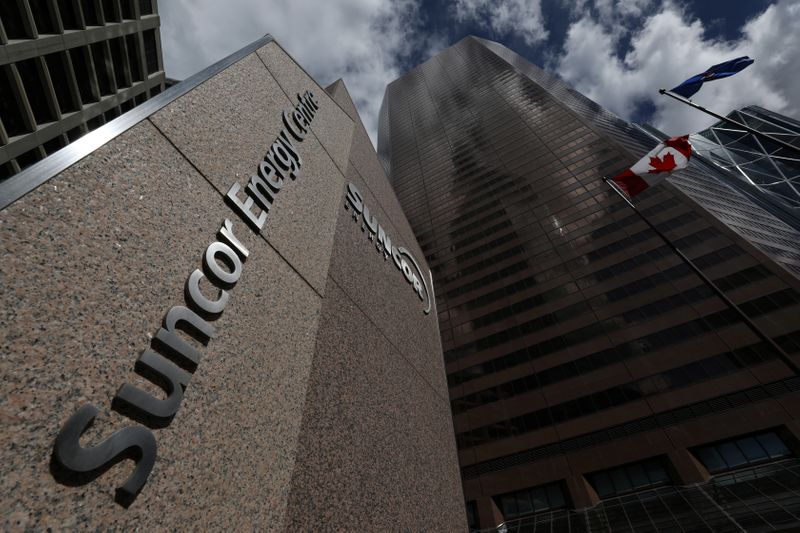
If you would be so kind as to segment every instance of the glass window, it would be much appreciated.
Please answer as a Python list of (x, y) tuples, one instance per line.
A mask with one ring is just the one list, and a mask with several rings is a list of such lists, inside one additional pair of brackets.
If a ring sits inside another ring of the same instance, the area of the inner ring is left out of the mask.
[(727, 464), (729, 468), (734, 468), (743, 464), (748, 463), (744, 456), (735, 444), (734, 442), (727, 442), (719, 445), (718, 450), (723, 459)]
[(626, 472), (624, 468), (617, 469), (610, 470), (610, 476), (612, 480), (615, 490), (618, 493), (630, 491), (633, 488), (627, 476)]
[(592, 476), (592, 483), (596, 491), (601, 498), (614, 494), (615, 490), (610, 478), (607, 473), (602, 472)]
[(710, 472), (717, 473), (748, 465), (761, 463), (774, 459), (779, 459), (793, 454), (775, 431), (769, 431), (759, 434), (742, 437), (737, 437), (721, 442), (696, 448), (693, 452)]
[(648, 477), (653, 484), (660, 483), (666, 483), (670, 481), (669, 476), (659, 461), (652, 460), (645, 463), (645, 468), (647, 472)]
[(532, 514), (566, 507), (566, 499), (563, 493), (562, 484), (559, 482), (529, 488), (499, 496), (500, 505), (505, 519), (508, 520), (518, 517)]
[(536, 511), (540, 511), (549, 508), (549, 507), (545, 490), (540, 487), (532, 491), (533, 506)]
[(640, 464), (631, 465), (631, 466), (628, 470), (629, 477), (632, 485), (634, 488), (638, 488), (646, 486), (650, 484), (650, 481), (644, 470), (643, 466)]
[(564, 495), (559, 485), (553, 484), (547, 486), (547, 491), (550, 508), (560, 508), (566, 506)]
[(791, 452), (780, 438), (773, 431), (768, 433), (762, 434), (756, 437), (759, 442), (765, 449), (771, 458), (782, 457), (792, 454)]
[(768, 457), (762, 446), (758, 442), (754, 437), (748, 437), (738, 441), (737, 444), (744, 455), (749, 462), (762, 460)]
[(666, 484), (670, 484), (671, 480), (661, 463), (660, 459), (652, 458), (646, 460), (617, 467), (588, 475), (587, 478), (601, 499)]
[(538, 502), (534, 499), (534, 505), (532, 505), (531, 502), (530, 493), (527, 491), (521, 491), (516, 494), (517, 502), (517, 510), (518, 514), (528, 514), (534, 510), (534, 506), (538, 509)]
[(512, 494), (512, 495), (502, 497), (502, 507), (504, 516), (508, 518), (509, 517), (516, 516), (517, 514), (516, 496)]
[(712, 472), (720, 471), (726, 469), (726, 464), (714, 447), (705, 447), (697, 450), (696, 454), (700, 460), (709, 471)]

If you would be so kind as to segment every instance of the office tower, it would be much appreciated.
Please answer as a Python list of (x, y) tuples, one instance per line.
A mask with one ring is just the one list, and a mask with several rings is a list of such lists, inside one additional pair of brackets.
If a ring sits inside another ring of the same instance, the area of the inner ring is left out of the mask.
[(160, 21), (156, 0), (3, 0), (0, 4), (0, 142), (0, 180), (10, 177), (162, 91), (165, 80), (159, 32)]
[[(658, 530), (736, 531), (800, 524), (800, 422), (800, 378), (781, 360), (780, 349), (796, 363), (800, 354), (799, 281), (673, 184), (665, 184), (636, 197), (636, 205), (737, 307), (727, 304), (601, 180), (633, 164), (656, 143), (645, 131), (622, 120), (500, 44), (468, 36), (388, 85), (381, 111), (378, 152), (433, 274), (465, 499), (472, 528), (494, 528), (505, 522), (508, 531), (635, 531)], [(758, 206), (737, 212), (743, 218), (757, 212), (775, 225), (786, 226)], [(677, 182), (703, 173), (703, 166), (693, 166), (671, 179)], [(732, 188), (725, 197), (741, 202), (748, 200)], [(736, 308), (754, 324), (748, 327)], [(755, 330), (781, 347), (762, 340)]]
[[(766, 139), (754, 135), (730, 123), (720, 121), (708, 128), (691, 136), (691, 140), (697, 153), (736, 176), (739, 180), (757, 187), (799, 219), (800, 205), (800, 155)], [(800, 121), (756, 106), (748, 106), (727, 114), (729, 118), (787, 143), (800, 147)]]

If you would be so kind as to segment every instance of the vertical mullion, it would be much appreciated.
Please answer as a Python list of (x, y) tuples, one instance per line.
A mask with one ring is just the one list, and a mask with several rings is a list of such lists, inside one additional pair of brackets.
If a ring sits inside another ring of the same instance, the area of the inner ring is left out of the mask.
[(98, 18), (101, 25), (106, 25), (106, 19), (103, 7), (103, 4), (101, 0), (90, 0), (94, 3)]
[(95, 62), (91, 46), (87, 45), (82, 47), (85, 52), (86, 63), (89, 74), (89, 81), (93, 97), (95, 102), (99, 102), (102, 97), (97, 76)]
[(121, 52), (123, 57), (122, 59), (121, 66), (123, 69), (123, 75), (126, 83), (128, 87), (132, 87), (134, 82), (133, 79), (130, 65), (129, 56), (127, 49), (127, 41), (124, 35), (118, 38), (121, 45)]
[(4, 45), (7, 44), (8, 40), (6, 32), (5, 32), (2, 20), (0, 20), (0, 45)]
[(67, 76), (67, 83), (73, 105), (79, 110), (83, 108), (83, 104), (78, 85), (77, 79), (71, 57), (68, 52), (64, 51), (61, 54)]
[(11, 0), (16, 1), (19, 6), (23, 25), (26, 33), (30, 38), (38, 38), (39, 36), (34, 20), (31, 8), (28, 0)]
[(35, 132), (37, 128), (36, 121), (29, 101), (16, 65), (12, 63), (8, 67), (8, 73), (11, 75), (9, 81), (13, 95), (21, 112), (21, 117), (27, 132)]
[(142, 74), (142, 82), (145, 83), (147, 82), (149, 77), (146, 60), (146, 55), (144, 47), (144, 43), (143, 32), (140, 30), (134, 34), (135, 36), (139, 51), (137, 56)]
[(8, 144), (9, 138), (8, 136), (2, 120), (2, 117), (0, 117), (0, 145), (4, 145)]
[(80, 0), (71, 0), (74, 8), (78, 25), (82, 30), (86, 30), (87, 26), (85, 18)]
[(57, 34), (64, 34), (64, 27), (63, 22), (61, 18), (60, 11), (57, 5), (56, 0), (47, 0), (48, 12), (54, 24)]
[(43, 56), (35, 57), (36, 65), (40, 78), (43, 83), (43, 90), (45, 93), (47, 105), (53, 115), (58, 120), (62, 119), (62, 115), (58, 101), (49, 71)]
[(116, 82), (115, 69), (113, 63), (113, 56), (110, 48), (110, 44), (107, 39), (100, 44), (103, 50), (104, 55), (106, 60), (104, 62), (107, 74), (108, 74), (111, 87), (112, 93), (115, 94), (120, 90)]
[(157, 67), (157, 71), (164, 71), (162, 51), (160, 33), (160, 31), (154, 31), (156, 47)]

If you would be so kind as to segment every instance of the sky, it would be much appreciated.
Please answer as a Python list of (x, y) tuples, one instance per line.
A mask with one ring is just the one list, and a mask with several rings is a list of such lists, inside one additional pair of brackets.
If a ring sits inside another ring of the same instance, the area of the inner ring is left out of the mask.
[(800, 0), (453, 0), (448, 2), (422, 0), (160, 0), (162, 52), (167, 76), (182, 80), (269, 32), (323, 87), (342, 77), (375, 144), (379, 109), (387, 83), (469, 34), (500, 42), (627, 120), (651, 123), (670, 136), (700, 131), (715, 121), (710, 117), (657, 93), (659, 88), (669, 88), (717, 63), (745, 55), (755, 59), (755, 63), (732, 78), (707, 83), (692, 100), (723, 114), (742, 106), (755, 104), (800, 119)]

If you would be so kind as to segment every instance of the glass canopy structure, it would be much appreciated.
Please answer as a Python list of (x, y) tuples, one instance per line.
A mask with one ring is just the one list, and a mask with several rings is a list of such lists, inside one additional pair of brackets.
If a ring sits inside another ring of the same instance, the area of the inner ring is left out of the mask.
[[(739, 179), (756, 186), (767, 194), (769, 198), (787, 208), (796, 216), (800, 216), (800, 156), (777, 144), (763, 139), (725, 122), (721, 121), (690, 137), (694, 148), (698, 154), (705, 157), (720, 167), (735, 174)], [(790, 118), (756, 106), (748, 106), (730, 113), (728, 117), (790, 144), (800, 146), (800, 122)]]

